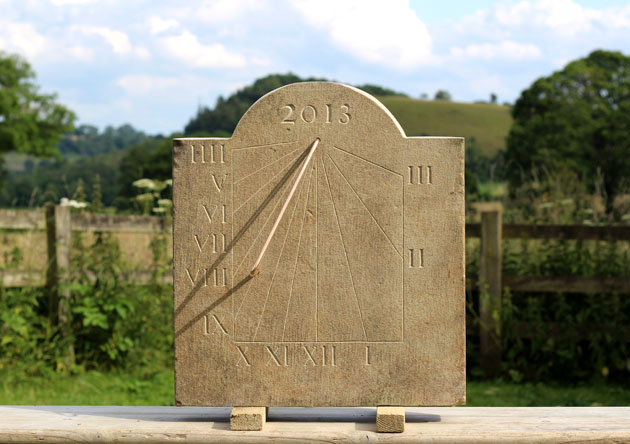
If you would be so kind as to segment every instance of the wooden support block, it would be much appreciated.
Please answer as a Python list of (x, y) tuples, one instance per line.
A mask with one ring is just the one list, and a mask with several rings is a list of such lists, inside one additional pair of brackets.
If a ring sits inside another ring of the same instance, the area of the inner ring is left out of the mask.
[(405, 424), (405, 411), (404, 407), (392, 407), (378, 406), (377, 408), (376, 425), (376, 431), (380, 433), (400, 433), (404, 432)]
[(261, 431), (265, 425), (267, 407), (233, 407), (230, 417), (230, 427), (232, 431)]

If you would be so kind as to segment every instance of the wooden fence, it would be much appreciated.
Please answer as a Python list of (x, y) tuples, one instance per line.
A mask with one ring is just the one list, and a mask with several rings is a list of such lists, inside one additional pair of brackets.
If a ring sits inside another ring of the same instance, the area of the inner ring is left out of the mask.
[[(541, 225), (502, 224), (502, 209), (498, 206), (491, 206), (481, 210), (481, 223), (466, 225), (466, 238), (479, 237), (481, 245), (479, 276), (470, 280), (470, 284), (480, 289), (480, 325), (479, 332), (482, 364), (486, 372), (491, 375), (497, 373), (501, 362), (501, 321), (492, 313), (500, 311), (503, 288), (508, 288), (512, 291), (587, 293), (630, 293), (630, 277), (532, 276), (502, 276), (501, 246), (503, 238), (630, 241), (630, 227), (615, 226)], [(0, 210), (0, 229), (46, 230), (47, 236), (47, 261), (46, 274), (9, 270), (0, 270), (0, 284), (6, 287), (47, 286), (56, 291), (64, 280), (70, 264), (71, 231), (105, 232), (156, 233), (171, 229), (165, 225), (165, 218), (153, 216), (142, 216), (71, 213), (70, 207), (50, 206), (45, 209), (27, 210)], [(65, 302), (70, 295), (62, 290), (59, 294), (59, 314), (62, 319), (66, 311)], [(148, 274), (141, 271), (132, 273), (127, 277), (134, 282), (146, 282)], [(164, 283), (172, 282), (172, 274), (164, 277)]]
[(630, 277), (541, 276), (502, 276), (502, 238), (577, 240), (630, 241), (630, 226), (599, 226), (502, 224), (502, 210), (499, 205), (494, 208), (481, 211), (481, 224), (466, 224), (466, 238), (479, 237), (481, 245), (478, 281), (471, 280), (470, 284), (480, 289), (479, 308), (480, 324), (479, 328), (481, 361), (487, 375), (497, 375), (501, 362), (501, 330), (500, 317), (492, 315), (496, 312), (500, 312), (503, 288), (508, 288), (512, 291), (535, 292), (600, 293), (621, 293), (630, 294)]

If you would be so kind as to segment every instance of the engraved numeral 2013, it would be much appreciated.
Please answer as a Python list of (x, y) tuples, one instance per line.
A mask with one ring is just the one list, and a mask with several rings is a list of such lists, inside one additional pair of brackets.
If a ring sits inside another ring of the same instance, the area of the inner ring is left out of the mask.
[(327, 104), (323, 107), (318, 107), (308, 104), (298, 110), (294, 104), (288, 104), (281, 107), (279, 111), (284, 117), (281, 123), (286, 124), (294, 124), (297, 122), (309, 123), (322, 122), (330, 124), (333, 123), (348, 124), (352, 118), (350, 111), (350, 106), (347, 104), (342, 104), (338, 106), (334, 106), (331, 104)]

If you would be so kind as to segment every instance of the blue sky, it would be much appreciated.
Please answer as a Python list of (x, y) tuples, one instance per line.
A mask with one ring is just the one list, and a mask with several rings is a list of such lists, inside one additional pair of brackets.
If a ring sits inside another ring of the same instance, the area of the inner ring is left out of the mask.
[(407, 1), (401, 0), (230, 0), (171, 2), (159, 0), (0, 0), (0, 50), (22, 54), (33, 66), (43, 91), (58, 93), (60, 101), (76, 111), (80, 122), (101, 126), (128, 123), (148, 132), (165, 134), (182, 129), (200, 104), (213, 106), (218, 95), (226, 95), (266, 74), (291, 71), (302, 76), (320, 76), (351, 84), (376, 83), (417, 97), (424, 92), (432, 96), (437, 89), (447, 89), (457, 101), (487, 100), (491, 92), (498, 94), (500, 101), (512, 101), (536, 78), (550, 73), (597, 48), (614, 49), (630, 55), (630, 1), (592, 0)]

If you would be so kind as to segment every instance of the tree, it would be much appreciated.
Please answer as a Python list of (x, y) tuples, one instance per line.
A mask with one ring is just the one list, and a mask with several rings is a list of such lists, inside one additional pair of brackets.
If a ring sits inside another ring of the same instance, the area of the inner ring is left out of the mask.
[(492, 92), (490, 95), (490, 103), (493, 104), (497, 104), (498, 102), (498, 98), (496, 93)]
[(390, 96), (407, 97), (405, 93), (395, 91), (389, 88), (382, 87), (378, 85), (369, 84), (359, 85), (355, 87), (365, 92), (374, 96)]
[(524, 90), (512, 109), (514, 121), (507, 139), (506, 173), (512, 187), (518, 186), (523, 179), (523, 173), (543, 166), (553, 173), (567, 169), (579, 175), (591, 188), (595, 187), (601, 174), (608, 210), (612, 209), (613, 199), (630, 175), (630, 62), (630, 58), (619, 52), (596, 50), (584, 58), (573, 61), (562, 70), (536, 80), (528, 89)]
[[(218, 137), (229, 137), (234, 130), (238, 122), (243, 115), (254, 102), (264, 95), (282, 86), (294, 83), (310, 81), (327, 81), (322, 78), (302, 78), (291, 73), (285, 74), (273, 74), (257, 79), (254, 83), (239, 90), (226, 98), (219, 97), (214, 109), (203, 107), (199, 108), (196, 116), (191, 119), (185, 128), (185, 135), (210, 135)], [(391, 89), (371, 84), (365, 84), (356, 87), (370, 94), (378, 96), (407, 96), (403, 93), (397, 92)]]
[(75, 117), (74, 113), (62, 105), (56, 102), (56, 94), (41, 94), (38, 87), (34, 82), (35, 75), (29, 64), (17, 55), (11, 55), (0, 51), (0, 154), (4, 152), (15, 151), (46, 157), (58, 154), (56, 147), (62, 134), (72, 130)]
[(452, 98), (450, 93), (446, 90), (439, 90), (435, 93), (434, 100), (439, 100), (450, 101)]
[(282, 86), (307, 80), (321, 80), (316, 78), (307, 79), (303, 79), (291, 73), (286, 74), (274, 74), (258, 79), (252, 84), (241, 89), (227, 98), (219, 97), (214, 109), (209, 109), (205, 107), (199, 109), (196, 116), (185, 126), (185, 133), (188, 135), (203, 132), (210, 133), (215, 136), (229, 136), (234, 130), (241, 117), (254, 102), (267, 93)]

